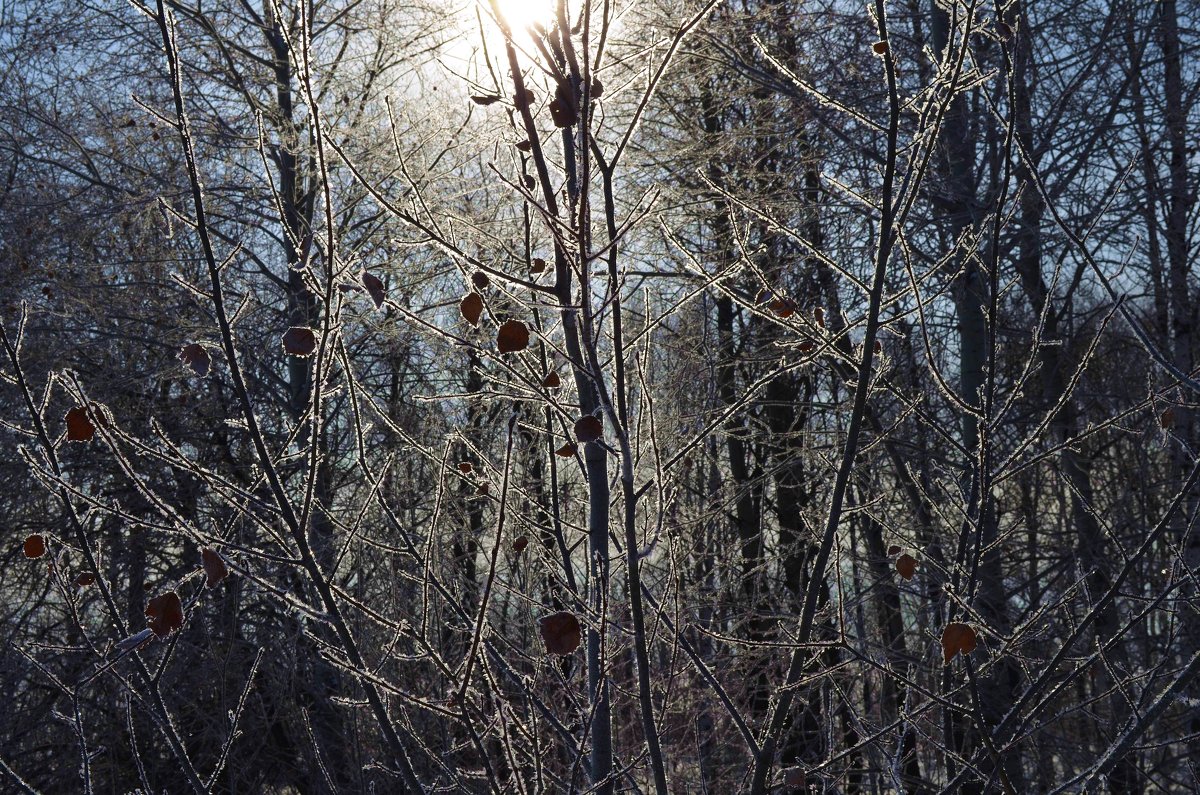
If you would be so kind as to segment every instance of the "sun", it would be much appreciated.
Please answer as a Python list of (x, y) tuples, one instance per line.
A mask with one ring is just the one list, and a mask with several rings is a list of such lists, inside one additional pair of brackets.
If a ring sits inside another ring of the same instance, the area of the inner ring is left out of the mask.
[[(537, 24), (548, 26), (555, 16), (555, 4), (557, 0), (495, 0), (495, 6), (504, 17), (510, 28), (516, 33)], [(490, 0), (481, 0), (485, 6), (490, 7)]]

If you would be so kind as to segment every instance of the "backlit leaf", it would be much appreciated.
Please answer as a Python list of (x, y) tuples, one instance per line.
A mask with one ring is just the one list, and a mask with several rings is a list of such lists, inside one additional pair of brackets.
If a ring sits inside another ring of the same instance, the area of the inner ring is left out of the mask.
[(977, 646), (977, 637), (974, 629), (965, 623), (952, 622), (947, 625), (942, 634), (941, 641), (944, 653), (944, 659), (947, 664), (960, 652), (965, 655), (971, 653)]
[(465, 296), (460, 303), (460, 312), (466, 321), (473, 325), (478, 325), (483, 309), (483, 303), (482, 298), (478, 293), (472, 292)]
[(577, 420), (574, 426), (574, 433), (577, 440), (584, 443), (597, 441), (603, 437), (603, 426), (601, 421), (598, 417), (591, 415), (587, 415)]
[(566, 458), (574, 457), (578, 449), (576, 443), (567, 443), (555, 451), (556, 455)]
[(362, 284), (373, 301), (377, 310), (383, 306), (386, 296), (386, 292), (382, 281), (374, 275), (368, 272), (364, 271), (361, 277)]
[(582, 638), (581, 628), (578, 620), (571, 612), (562, 611), (540, 618), (539, 623), (540, 632), (547, 653), (562, 655), (572, 654), (579, 646)]
[(46, 553), (47, 549), (45, 538), (39, 534), (33, 534), (24, 539), (23, 551), (26, 558), (35, 559), (42, 557)]
[(557, 372), (551, 371), (544, 379), (542, 383), (543, 387), (548, 389), (553, 388), (559, 388), (561, 385), (561, 379)]
[(84, 407), (76, 407), (69, 410), (65, 416), (68, 441), (79, 442), (87, 442), (93, 439), (95, 432), (95, 428)]
[(214, 550), (206, 548), (201, 551), (203, 569), (206, 575), (207, 585), (210, 589), (215, 587), (229, 575), (228, 567), (221, 555)]
[(497, 335), (497, 348), (501, 354), (521, 351), (528, 347), (530, 336), (528, 329), (524, 323), (518, 320), (508, 320), (499, 327)]
[(313, 329), (305, 327), (291, 327), (282, 336), (281, 341), (285, 352), (291, 355), (305, 357), (309, 356), (316, 350), (316, 337)]
[(782, 318), (785, 319), (793, 315), (795, 311), (795, 303), (789, 299), (775, 299), (767, 306), (773, 313)]
[(182, 605), (179, 595), (173, 590), (153, 598), (146, 604), (145, 611), (149, 628), (160, 638), (164, 638), (182, 627), (184, 619)]
[(896, 570), (905, 581), (911, 580), (915, 574), (917, 564), (917, 560), (908, 554), (902, 554), (896, 561), (895, 566)]

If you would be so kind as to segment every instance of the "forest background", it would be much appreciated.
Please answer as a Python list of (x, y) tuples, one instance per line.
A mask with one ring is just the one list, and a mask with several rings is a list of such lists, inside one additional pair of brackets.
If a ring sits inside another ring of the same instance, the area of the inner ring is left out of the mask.
[(1200, 6), (1188, 0), (872, 0), (588, 0), (446, 4), (436, 0), (8, 0), (0, 3), (0, 612), (0, 790), (19, 792), (890, 792), (1195, 792), (1200, 751), (1200, 411), (1200, 286), (1193, 268), (1200, 242)]

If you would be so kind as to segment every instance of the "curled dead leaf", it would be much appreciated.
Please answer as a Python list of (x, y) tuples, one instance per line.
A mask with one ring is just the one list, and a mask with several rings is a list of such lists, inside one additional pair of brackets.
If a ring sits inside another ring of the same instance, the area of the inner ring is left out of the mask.
[(578, 449), (576, 443), (567, 443), (555, 451), (556, 455), (566, 458), (572, 457), (576, 454)]
[(94, 438), (95, 428), (85, 408), (80, 405), (71, 409), (66, 413), (65, 418), (67, 429), (67, 440), (74, 442), (89, 442)]
[(944, 655), (944, 660), (947, 664), (960, 652), (965, 655), (974, 651), (977, 645), (977, 636), (975, 630), (966, 623), (952, 622), (947, 625), (943, 631), (941, 639)]
[(603, 426), (600, 418), (593, 415), (588, 415), (577, 420), (574, 426), (574, 434), (577, 440), (584, 443), (597, 441), (603, 437)]
[(145, 608), (148, 627), (160, 638), (164, 638), (182, 627), (184, 619), (182, 605), (179, 595), (174, 591), (170, 591), (150, 599)]
[(376, 276), (364, 270), (360, 278), (364, 287), (374, 303), (377, 310), (383, 306), (386, 296), (386, 291), (383, 282)]
[(770, 302), (768, 308), (779, 317), (785, 319), (792, 316), (796, 310), (795, 302), (789, 299), (777, 299)]
[(290, 355), (304, 357), (312, 355), (316, 348), (316, 336), (313, 329), (305, 327), (291, 327), (282, 335), (281, 340), (284, 351)]
[(499, 327), (497, 335), (497, 348), (501, 354), (521, 351), (528, 347), (530, 336), (529, 331), (525, 324), (518, 320), (508, 320)]
[(207, 587), (211, 588), (215, 587), (229, 575), (228, 567), (223, 558), (217, 551), (206, 548), (201, 551), (203, 569), (206, 575)]
[(37, 534), (32, 534), (25, 539), (23, 545), (23, 552), (26, 558), (31, 559), (36, 559), (42, 557), (47, 552), (47, 545), (44, 536)]
[(545, 646), (546, 652), (550, 654), (567, 655), (572, 653), (579, 647), (582, 637), (581, 627), (578, 620), (571, 612), (562, 611), (539, 618), (539, 630)]
[(472, 325), (478, 325), (484, 307), (482, 298), (478, 293), (472, 292), (463, 298), (460, 304), (460, 312), (465, 320)]

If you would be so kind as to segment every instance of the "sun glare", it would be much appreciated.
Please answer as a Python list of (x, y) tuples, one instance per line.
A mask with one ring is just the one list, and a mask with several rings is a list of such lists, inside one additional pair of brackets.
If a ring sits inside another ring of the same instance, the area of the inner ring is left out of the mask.
[[(554, 0), (496, 0), (496, 6), (504, 17), (511, 29), (516, 33), (530, 27), (536, 23), (548, 26), (554, 17)], [(487, 0), (483, 1), (488, 5)]]

